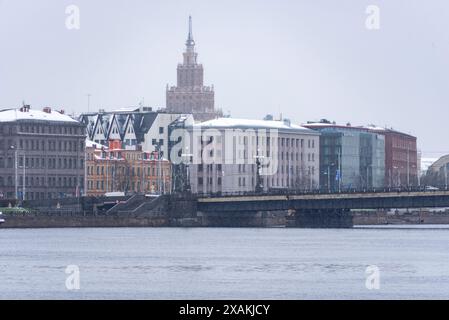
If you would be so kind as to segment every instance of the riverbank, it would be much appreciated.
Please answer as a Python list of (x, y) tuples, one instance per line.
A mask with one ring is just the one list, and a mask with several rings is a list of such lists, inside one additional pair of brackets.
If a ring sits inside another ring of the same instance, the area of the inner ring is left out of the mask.
[[(261, 212), (253, 216), (248, 220), (242, 220), (238, 217), (228, 217), (225, 222), (222, 218), (213, 220), (201, 214), (195, 215), (181, 213), (176, 216), (162, 212), (154, 213), (154, 212), (143, 215), (121, 214), (100, 214), (72, 212), (24, 212), (19, 212), (3, 214), (2, 217), (5, 221), (0, 227), (5, 229), (14, 228), (122, 228), (129, 227), (134, 228), (157, 227), (242, 227), (264, 228), (286, 227), (288, 223), (287, 213), (282, 211), (272, 212)], [(449, 212), (445, 211), (440, 212), (426, 211), (398, 212), (372, 211), (352, 212), (354, 225), (390, 225), (449, 224)], [(235, 219), (233, 223), (226, 221)]]

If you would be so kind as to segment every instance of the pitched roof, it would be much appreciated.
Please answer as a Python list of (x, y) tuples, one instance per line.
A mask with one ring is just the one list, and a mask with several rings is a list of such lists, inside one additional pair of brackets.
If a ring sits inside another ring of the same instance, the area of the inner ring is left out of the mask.
[(108, 139), (113, 125), (116, 121), (121, 139), (124, 138), (126, 127), (129, 122), (133, 127), (138, 144), (144, 140), (144, 135), (146, 134), (153, 124), (158, 115), (158, 112), (137, 112), (133, 109), (130, 111), (124, 110), (120, 110), (116, 112), (82, 114), (80, 117), (81, 122), (87, 125), (87, 132), (90, 139), (93, 139), (97, 127), (101, 125), (105, 134), (105, 138)]

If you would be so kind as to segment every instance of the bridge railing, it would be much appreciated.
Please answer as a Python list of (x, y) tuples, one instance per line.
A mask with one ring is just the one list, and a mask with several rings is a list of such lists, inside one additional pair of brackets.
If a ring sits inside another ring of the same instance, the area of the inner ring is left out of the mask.
[(293, 195), (306, 195), (337, 194), (360, 193), (391, 193), (393, 192), (398, 193), (421, 192), (431, 193), (441, 191), (449, 191), (449, 188), (442, 186), (437, 187), (433, 186), (402, 186), (400, 187), (367, 188), (362, 188), (358, 189), (354, 188), (342, 188), (338, 191), (330, 191), (326, 188), (304, 189), (271, 189), (260, 192), (251, 191), (237, 192), (226, 192), (204, 193), (197, 193), (196, 197), (210, 197), (214, 198), (223, 197), (253, 196)]

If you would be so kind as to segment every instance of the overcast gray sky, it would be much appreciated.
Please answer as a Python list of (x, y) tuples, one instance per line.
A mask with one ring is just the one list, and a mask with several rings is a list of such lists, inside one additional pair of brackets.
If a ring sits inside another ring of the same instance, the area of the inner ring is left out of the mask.
[[(24, 100), (36, 108), (47, 106), (63, 108), (69, 112), (87, 111), (87, 93), (92, 94), (91, 109), (111, 109), (138, 104), (144, 97), (145, 105), (165, 107), (165, 84), (175, 85), (177, 63), (181, 61), (187, 34), (188, 14), (193, 16), (195, 38), (200, 62), (205, 66), (205, 83), (215, 85), (216, 106), (236, 117), (261, 118), (268, 113), (276, 115), (280, 113), (298, 123), (325, 118), (342, 123), (350, 122), (355, 125), (374, 124), (392, 127), (417, 136), (424, 156), (431, 157), (449, 152), (449, 87), (449, 0), (390, 0), (386, 1), (344, 0), (319, 0), (299, 1), (285, 0), (167, 1), (129, 0), (125, 1), (85, 0), (0, 0), (0, 108), (17, 107)], [(68, 30), (65, 23), (67, 6), (72, 4), (80, 7), (80, 30)], [(365, 27), (367, 5), (377, 5), (380, 9), (380, 29), (373, 31)]]

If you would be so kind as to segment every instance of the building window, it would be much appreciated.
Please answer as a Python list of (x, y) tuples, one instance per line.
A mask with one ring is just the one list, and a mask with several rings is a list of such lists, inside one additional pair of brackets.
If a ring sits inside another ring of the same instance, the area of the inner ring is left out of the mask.
[(159, 127), (159, 134), (163, 134), (164, 132), (164, 127)]

